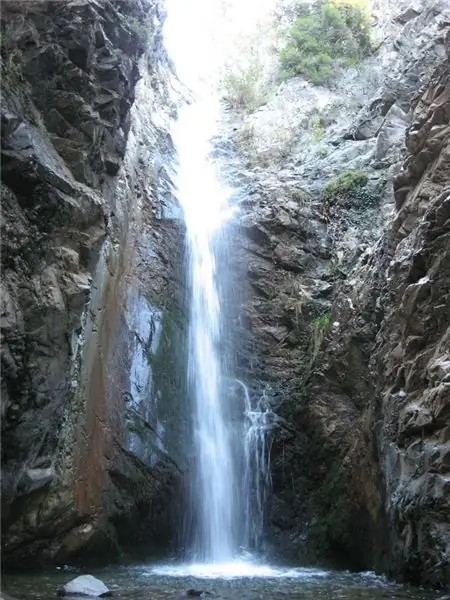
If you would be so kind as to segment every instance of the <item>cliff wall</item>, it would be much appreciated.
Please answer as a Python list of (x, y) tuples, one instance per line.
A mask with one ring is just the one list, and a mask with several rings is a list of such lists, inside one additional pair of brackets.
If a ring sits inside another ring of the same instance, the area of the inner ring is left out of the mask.
[(183, 468), (177, 407), (183, 392), (182, 342), (184, 336), (182, 264), (183, 232), (170, 191), (169, 161), (173, 150), (168, 132), (169, 114), (175, 110), (176, 97), (169, 97), (171, 69), (160, 39), (164, 13), (156, 2), (138, 1), (3, 2), (2, 3), (2, 495), (3, 558), (6, 565), (73, 560), (78, 556), (114, 556), (129, 548), (155, 553), (171, 541), (171, 499)]

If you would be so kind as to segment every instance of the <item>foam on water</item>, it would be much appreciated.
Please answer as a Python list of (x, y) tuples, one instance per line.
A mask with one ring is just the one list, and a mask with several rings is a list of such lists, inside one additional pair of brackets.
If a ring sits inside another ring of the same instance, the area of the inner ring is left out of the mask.
[(288, 578), (303, 579), (320, 578), (328, 576), (330, 572), (324, 570), (311, 568), (282, 568), (245, 560), (237, 559), (232, 561), (215, 563), (190, 563), (167, 565), (158, 565), (151, 568), (149, 573), (160, 575), (175, 577), (190, 577), (210, 579), (259, 578)]

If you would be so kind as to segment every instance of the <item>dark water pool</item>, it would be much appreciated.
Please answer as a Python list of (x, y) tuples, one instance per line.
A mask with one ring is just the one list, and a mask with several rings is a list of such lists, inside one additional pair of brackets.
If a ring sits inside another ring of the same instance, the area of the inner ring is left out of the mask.
[(236, 562), (220, 566), (163, 564), (144, 564), (129, 566), (113, 566), (102, 569), (85, 571), (63, 568), (38, 574), (20, 575), (4, 575), (1, 589), (6, 593), (21, 599), (54, 599), (58, 588), (80, 574), (90, 573), (99, 578), (113, 591), (115, 597), (124, 600), (159, 600), (178, 599), (184, 597), (188, 589), (209, 591), (221, 600), (344, 600), (434, 600), (443, 595), (435, 592), (394, 584), (371, 573), (350, 573), (301, 568), (280, 568), (242, 562)]

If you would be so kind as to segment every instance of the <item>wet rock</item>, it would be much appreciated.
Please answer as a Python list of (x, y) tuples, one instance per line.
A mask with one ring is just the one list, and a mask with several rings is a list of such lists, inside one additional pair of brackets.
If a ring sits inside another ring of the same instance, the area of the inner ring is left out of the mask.
[[(63, 3), (55, 14), (51, 0), (28, 4), (25, 12), (15, 1), (2, 2), (2, 57), (9, 56), (2, 64), (2, 232), (1, 332), (2, 496), (2, 558), (5, 565), (40, 566), (44, 563), (66, 562), (75, 556), (112, 558), (126, 546), (151, 548), (168, 543), (172, 508), (170, 500), (180, 474), (179, 429), (174, 423), (174, 440), (162, 439), (163, 422), (180, 413), (183, 390), (170, 346), (183, 348), (182, 285), (177, 266), (182, 264), (182, 230), (177, 221), (156, 218), (162, 213), (158, 191), (164, 183), (153, 163), (163, 163), (171, 153), (164, 126), (174, 105), (167, 92), (171, 69), (162, 46), (152, 42), (158, 37), (160, 8), (156, 0), (104, 3), (91, 0)], [(150, 299), (163, 323), (162, 343), (153, 341), (157, 318), (147, 322), (146, 338), (137, 344), (134, 307), (135, 298)], [(146, 23), (149, 47), (132, 29), (130, 23)], [(148, 375), (159, 361), (161, 375)], [(149, 410), (149, 398), (163, 410)], [(138, 92), (141, 106), (133, 104)]]
[(53, 479), (54, 475), (54, 471), (52, 467), (48, 468), (39, 468), (29, 469), (26, 471), (26, 475), (31, 482), (34, 490), (40, 487), (49, 484)]
[(90, 575), (82, 575), (65, 584), (58, 592), (58, 596), (79, 597), (109, 597), (113, 595), (112, 593), (102, 581)]

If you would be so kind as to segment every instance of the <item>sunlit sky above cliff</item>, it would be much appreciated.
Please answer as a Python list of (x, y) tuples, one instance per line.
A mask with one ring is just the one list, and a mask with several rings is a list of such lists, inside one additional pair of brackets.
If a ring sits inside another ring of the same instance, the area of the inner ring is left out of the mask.
[(165, 27), (165, 42), (170, 55), (176, 65), (179, 76), (185, 83), (195, 89), (201, 86), (217, 84), (221, 68), (227, 59), (236, 54), (236, 41), (239, 36), (252, 33), (257, 23), (275, 6), (275, 0), (166, 0), (168, 15)]

